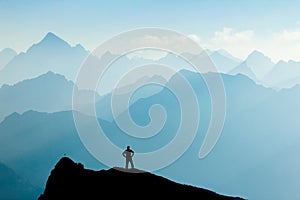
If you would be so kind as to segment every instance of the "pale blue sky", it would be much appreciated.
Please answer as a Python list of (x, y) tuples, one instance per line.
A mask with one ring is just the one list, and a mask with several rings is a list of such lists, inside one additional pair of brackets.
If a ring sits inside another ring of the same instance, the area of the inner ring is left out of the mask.
[(88, 50), (92, 50), (103, 41), (121, 32), (143, 27), (158, 27), (171, 29), (192, 36), (205, 48), (214, 49), (224, 48), (235, 56), (242, 58), (255, 49), (259, 50), (269, 56), (275, 61), (281, 59), (287, 60), (292, 59), (300, 61), (300, 17), (299, 13), (300, 1), (294, 0), (279, 1), (275, 0), (248, 0), (224, 1), (208, 0), (204, 1), (198, 0), (149, 1), (129, 0), (92, 1), (82, 0), (75, 1), (57, 0), (48, 1), (44, 0), (27, 0), (22, 1), (10, 0), (0, 0), (0, 50), (7, 47), (12, 48), (18, 52), (25, 51), (33, 44), (41, 40), (47, 32), (52, 32), (73, 45), (80, 43)]

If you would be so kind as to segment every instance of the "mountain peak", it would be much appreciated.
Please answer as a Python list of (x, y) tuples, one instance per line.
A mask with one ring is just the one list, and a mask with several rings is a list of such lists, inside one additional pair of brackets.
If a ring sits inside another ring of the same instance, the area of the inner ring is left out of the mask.
[(250, 65), (261, 65), (260, 61), (261, 62), (265, 62), (263, 63), (270, 65), (274, 65), (274, 64), (269, 57), (265, 56), (262, 52), (255, 50), (253, 52), (249, 54), (245, 61), (245, 62), (250, 63), (252, 64)]
[(60, 39), (60, 40), (62, 39), (58, 37), (58, 36), (51, 32), (48, 32), (44, 38), (43, 40), (53, 40)]
[(58, 37), (52, 32), (48, 32), (45, 37)]
[(37, 44), (33, 46), (42, 46), (53, 47), (57, 48), (59, 46), (66, 46), (70, 47), (70, 45), (65, 41), (53, 33), (52, 32), (48, 32), (46, 35), (38, 44)]
[(255, 57), (266, 57), (263, 53), (257, 50), (252, 51), (248, 56), (247, 59)]
[(76, 44), (75, 48), (78, 49), (79, 49), (83, 51), (88, 51), (80, 44)]
[(265, 75), (270, 72), (271, 69), (273, 68), (274, 64), (270, 58), (266, 56), (261, 52), (256, 50), (255, 50), (250, 54), (249, 54), (247, 58), (243, 63), (244, 66), (250, 68), (258, 79), (261, 80), (262, 80)]
[(271, 59), (261, 52), (257, 50), (255, 50), (251, 52), (248, 56), (245, 61), (247, 62), (251, 61), (255, 62), (252, 64), (261, 64), (259, 63), (254, 63), (256, 62), (264, 60), (264, 61), (270, 63), (268, 64), (274, 65), (274, 64), (271, 60)]

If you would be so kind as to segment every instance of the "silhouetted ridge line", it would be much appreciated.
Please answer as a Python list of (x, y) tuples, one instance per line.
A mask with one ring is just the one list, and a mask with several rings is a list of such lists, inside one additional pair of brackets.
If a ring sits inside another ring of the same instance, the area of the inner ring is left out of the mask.
[[(67, 157), (60, 158), (60, 160), (52, 171), (47, 181), (46, 187), (43, 194), (39, 198), (39, 200), (74, 199), (83, 199), (87, 200), (92, 199), (101, 199), (105, 198), (116, 199), (114, 198), (147, 199), (152, 198), (157, 199), (175, 197), (179, 197), (178, 194), (186, 199), (198, 198), (196, 199), (225, 200), (242, 199), (240, 198), (221, 195), (211, 191), (196, 187), (177, 183), (163, 177), (151, 173), (136, 169), (128, 169), (116, 167), (106, 170), (95, 171), (88, 169), (84, 169), (84, 166), (80, 163), (76, 163)], [(127, 173), (129, 172), (138, 172), (136, 173)]]

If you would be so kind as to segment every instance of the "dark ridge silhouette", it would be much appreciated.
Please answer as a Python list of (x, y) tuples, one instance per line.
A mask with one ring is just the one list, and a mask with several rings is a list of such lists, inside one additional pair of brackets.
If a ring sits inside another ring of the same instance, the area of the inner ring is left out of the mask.
[(60, 160), (52, 171), (47, 181), (45, 189), (43, 194), (37, 200), (77, 199), (82, 199), (86, 200), (93, 199), (114, 199), (119, 198), (135, 200), (136, 199), (161, 199), (163, 198), (170, 199), (170, 197), (183, 197), (186, 199), (191, 199), (193, 198), (205, 200), (242, 200), (242, 198), (236, 197), (224, 196), (208, 190), (187, 185), (177, 183), (163, 177), (137, 169), (128, 169), (115, 167), (105, 170), (96, 171), (84, 168), (83, 164), (79, 163), (76, 163), (67, 157), (60, 158)]

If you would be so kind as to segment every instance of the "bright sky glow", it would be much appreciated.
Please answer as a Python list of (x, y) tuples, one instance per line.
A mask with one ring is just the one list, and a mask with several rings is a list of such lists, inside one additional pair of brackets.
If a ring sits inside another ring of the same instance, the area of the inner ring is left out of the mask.
[(279, 60), (293, 60), (300, 61), (300, 17), (299, 13), (300, 1), (294, 0), (279, 1), (275, 0), (215, 1), (199, 1), (193, 0), (177, 1), (139, 1), (135, 0), (89, 1), (62, 1), (56, 0), (48, 1), (44, 0), (40, 1), (29, 0), (25, 1), (10, 1), (0, 0), (0, 51), (5, 48), (11, 48), (18, 52), (26, 51), (31, 45), (41, 40), (48, 32), (52, 32), (73, 45), (80, 43), (88, 50), (92, 50), (104, 41), (122, 32), (143, 27), (157, 27), (171, 29), (190, 36), (198, 42), (202, 47), (213, 50), (224, 49), (236, 57), (243, 59), (255, 49), (261, 51), (275, 62)]

